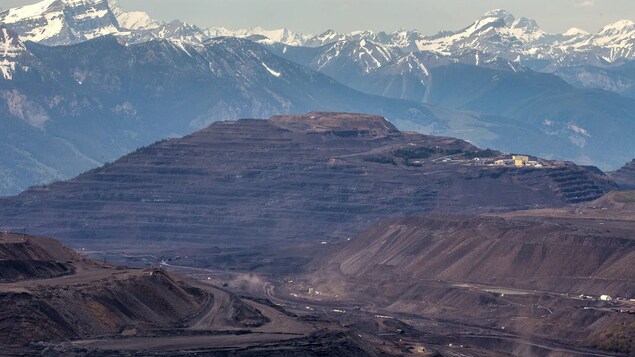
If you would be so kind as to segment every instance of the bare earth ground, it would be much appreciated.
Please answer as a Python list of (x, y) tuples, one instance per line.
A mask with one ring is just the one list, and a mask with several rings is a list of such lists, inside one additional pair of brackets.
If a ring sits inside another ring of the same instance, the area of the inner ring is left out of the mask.
[[(46, 278), (26, 278), (12, 283), (0, 283), (0, 299), (6, 303), (0, 311), (0, 330), (3, 334), (0, 355), (76, 355), (109, 356), (135, 354), (169, 356), (197, 354), (208, 355), (273, 356), (280, 355), (325, 355), (344, 356), (389, 355), (355, 336), (336, 323), (321, 319), (306, 321), (266, 300), (239, 296), (227, 290), (212, 285), (213, 281), (205, 281), (168, 275), (161, 269), (136, 269), (107, 265), (72, 256), (73, 272), (68, 275)], [(164, 284), (161, 288), (180, 291), (180, 304), (182, 312), (176, 313), (176, 317), (156, 316), (151, 301), (153, 296), (134, 289), (136, 283), (151, 287), (157, 279)], [(90, 332), (63, 329), (70, 320), (77, 320), (71, 328), (83, 325), (84, 314), (94, 314), (104, 332), (81, 338), (71, 337), (75, 334), (86, 335)], [(40, 238), (17, 237), (2, 237), (1, 245), (33, 242)], [(130, 296), (137, 302), (136, 307), (125, 303)], [(68, 301), (55, 302), (58, 296), (68, 296)], [(13, 328), (15, 323), (23, 325), (17, 331)], [(9, 339), (7, 334), (15, 334), (16, 340)], [(100, 295), (102, 289), (109, 292), (105, 295)], [(46, 255), (43, 259), (55, 259)], [(62, 247), (58, 243), (53, 248)]]

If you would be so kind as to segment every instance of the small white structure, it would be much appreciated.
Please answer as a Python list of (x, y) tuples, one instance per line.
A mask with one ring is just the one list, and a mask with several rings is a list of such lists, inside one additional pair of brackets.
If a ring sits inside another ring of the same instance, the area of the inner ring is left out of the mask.
[(611, 301), (614, 299), (611, 296), (607, 295), (601, 295), (600, 298), (600, 300), (605, 301)]

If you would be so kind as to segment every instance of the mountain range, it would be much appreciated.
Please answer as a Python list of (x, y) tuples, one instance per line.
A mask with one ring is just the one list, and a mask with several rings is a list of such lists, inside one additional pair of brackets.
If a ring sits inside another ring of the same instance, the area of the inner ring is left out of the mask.
[(433, 36), (425, 35), (415, 30), (399, 30), (391, 33), (367, 31), (357, 31), (346, 34), (330, 30), (317, 35), (297, 33), (286, 28), (270, 30), (257, 26), (246, 29), (231, 30), (223, 27), (202, 28), (179, 21), (165, 23), (154, 20), (145, 12), (125, 12), (115, 0), (45, 0), (35, 4), (7, 10), (0, 13), (0, 21), (19, 34), (23, 40), (52, 45), (67, 45), (106, 35), (113, 34), (130, 42), (137, 42), (160, 38), (186, 39), (201, 42), (214, 37), (227, 36), (248, 38), (264, 44), (278, 44), (307, 47), (319, 47), (341, 41), (369, 40), (404, 53), (424, 51), (447, 55), (455, 55), (476, 50), (491, 55), (522, 63), (534, 69), (552, 69), (573, 64), (590, 63), (609, 65), (635, 59), (635, 22), (628, 20), (619, 20), (604, 27), (594, 34), (573, 27), (560, 35), (544, 32), (535, 21), (524, 17), (518, 18), (503, 9), (489, 11), (470, 25), (458, 31), (445, 31)]
[(635, 28), (630, 21), (619, 21), (593, 34), (573, 29), (563, 34), (547, 34), (532, 20), (517, 18), (503, 10), (490, 11), (465, 29), (426, 36), (417, 31), (378, 32), (364, 31), (342, 34), (330, 30), (318, 35), (306, 35), (287, 30), (203, 28), (177, 21), (163, 23), (142, 12), (126, 12), (113, 0), (46, 0), (37, 4), (0, 11), (0, 116), (1, 136), (0, 195), (14, 194), (33, 185), (71, 177), (163, 138), (186, 135), (215, 121), (246, 117), (265, 118), (275, 114), (314, 111), (344, 111), (383, 114), (401, 129), (464, 138), (475, 145), (598, 166), (603, 169), (616, 169), (635, 156), (635, 145), (630, 134), (635, 131), (634, 67), (631, 62)]
[[(7, 10), (0, 12), (0, 21), (20, 35), (22, 41), (32, 41), (50, 45), (64, 45), (73, 44), (104, 35), (115, 35), (130, 43), (143, 42), (155, 39), (178, 39), (196, 42), (203, 42), (210, 38), (225, 36), (246, 38), (268, 45), (284, 45), (316, 48), (342, 41), (354, 41), (367, 40), (390, 49), (402, 55), (420, 51), (450, 56), (460, 56), (467, 52), (477, 51), (519, 63), (533, 69), (552, 72), (560, 68), (575, 65), (589, 65), (610, 66), (635, 59), (635, 22), (628, 20), (620, 20), (606, 26), (593, 34), (575, 27), (561, 34), (547, 33), (540, 28), (536, 21), (522, 17), (518, 19), (503, 9), (489, 11), (470, 25), (458, 31), (445, 31), (433, 36), (425, 35), (415, 30), (400, 30), (390, 33), (386, 32), (358, 31), (346, 34), (330, 30), (317, 35), (297, 33), (286, 28), (269, 30), (257, 26), (246, 29), (231, 30), (223, 27), (204, 28), (178, 21), (166, 23), (154, 20), (146, 13), (124, 11), (115, 0), (45, 0), (35, 4)], [(368, 52), (368, 57), (375, 61), (378, 56)]]

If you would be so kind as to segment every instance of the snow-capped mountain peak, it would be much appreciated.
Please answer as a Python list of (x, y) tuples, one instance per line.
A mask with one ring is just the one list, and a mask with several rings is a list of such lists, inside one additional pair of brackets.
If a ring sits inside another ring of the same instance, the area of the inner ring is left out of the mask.
[(300, 46), (313, 36), (298, 33), (286, 28), (268, 30), (259, 26), (255, 26), (248, 29), (231, 30), (223, 27), (210, 28), (205, 31), (209, 37), (218, 37), (225, 36), (243, 38), (251, 38), (259, 42), (266, 44), (280, 43), (293, 46)]
[(431, 51), (447, 55), (474, 50), (484, 53), (501, 54), (508, 54), (510, 58), (515, 58), (521, 53), (524, 44), (544, 38), (545, 34), (539, 27), (535, 21), (525, 18), (516, 19), (513, 15), (503, 9), (496, 9), (488, 12), (469, 26), (456, 32), (419, 40), (417, 44), (418, 49), (424, 51)]
[[(424, 36), (416, 30), (400, 30), (393, 32), (356, 31), (348, 34), (342, 34), (332, 30), (328, 30), (316, 36), (295, 32), (287, 28), (270, 30), (258, 26), (246, 29), (231, 30), (221, 27), (204, 29), (178, 21), (164, 23), (153, 20), (149, 15), (141, 11), (129, 12), (123, 10), (115, 0), (43, 0), (35, 4), (0, 11), (0, 22), (19, 35), (21, 41), (32, 41), (50, 45), (68, 45), (107, 35), (116, 35), (125, 43), (139, 43), (157, 39), (174, 39), (187, 42), (202, 43), (213, 37), (231, 37), (246, 38), (264, 45), (282, 44), (299, 47), (324, 47), (325, 57), (338, 58), (342, 56), (342, 51), (346, 46), (354, 62), (363, 63), (365, 68), (370, 71), (393, 56), (386, 54), (390, 52), (398, 56), (411, 52), (426, 51), (445, 56), (458, 57), (470, 50), (518, 63), (531, 59), (548, 60), (554, 63), (575, 63), (584, 58), (595, 58), (608, 63), (635, 59), (635, 22), (628, 20), (617, 21), (592, 34), (574, 27), (562, 34), (549, 34), (544, 32), (534, 20), (518, 17), (501, 8), (489, 11), (465, 28), (452, 32), (443, 32), (435, 36)], [(340, 42), (349, 43), (336, 46), (329, 46)], [(350, 41), (358, 41), (353, 47)]]
[(363, 31), (359, 30), (357, 31), (353, 31), (347, 36), (353, 39), (358, 39), (371, 38), (375, 37), (375, 33), (372, 31)]
[(589, 35), (589, 32), (582, 29), (581, 29), (574, 27), (570, 28), (570, 29), (563, 33), (564, 36), (569, 37)]
[(0, 15), (0, 21), (8, 26), (20, 36), (22, 40), (28, 40), (53, 45), (74, 43), (105, 35), (117, 33), (120, 29), (116, 18), (110, 8), (107, 0), (45, 0), (35, 4), (24, 6), (3, 11)]
[(288, 45), (299, 46), (303, 44), (311, 36), (297, 33), (285, 28), (274, 30), (266, 30), (260, 27), (256, 27), (251, 32), (256, 35), (264, 36), (269, 40), (274, 43), (283, 43)]
[(586, 42), (588, 48), (597, 53), (609, 62), (614, 62), (620, 59), (630, 60), (635, 59), (635, 22), (628, 20), (620, 20), (605, 27), (598, 33), (591, 36), (590, 40)]
[(149, 14), (141, 11), (125, 12), (119, 5), (118, 0), (109, 0), (109, 5), (111, 10), (115, 16), (121, 28), (131, 30), (149, 30), (158, 28), (161, 24), (157, 21), (151, 18)]
[(13, 23), (21, 21), (27, 19), (36, 18), (48, 11), (50, 11), (54, 4), (61, 5), (61, 2), (58, 0), (45, 0), (38, 3), (10, 9), (6, 10), (3, 18), (3, 22), (9, 23)]
[(344, 40), (348, 37), (333, 30), (330, 29), (318, 35), (312, 37), (306, 41), (305, 40), (304, 46), (311, 47), (320, 47), (332, 43)]
[(509, 27), (508, 33), (523, 41), (528, 42), (535, 41), (545, 36), (546, 34), (538, 25), (536, 21), (523, 17), (513, 21), (508, 27)]
[(363, 73), (367, 74), (389, 63), (401, 54), (397, 50), (366, 38), (344, 40), (325, 45), (323, 51), (314, 60), (314, 67), (327, 72), (331, 69), (336, 68), (345, 68), (349, 71)]
[(611, 33), (617, 33), (632, 32), (635, 28), (635, 22), (634, 22), (630, 20), (619, 20), (615, 22), (604, 27), (600, 32), (600, 34)]
[(430, 74), (428, 69), (421, 59), (415, 53), (411, 52), (401, 57), (392, 63), (391, 66), (397, 69), (400, 75), (404, 75), (408, 73), (413, 73), (418, 76), (423, 77), (428, 77)]
[(510, 25), (516, 20), (514, 16), (506, 10), (502, 9), (495, 9), (487, 12), (483, 15), (477, 23), (490, 23), (500, 21), (502, 20), (506, 25)]

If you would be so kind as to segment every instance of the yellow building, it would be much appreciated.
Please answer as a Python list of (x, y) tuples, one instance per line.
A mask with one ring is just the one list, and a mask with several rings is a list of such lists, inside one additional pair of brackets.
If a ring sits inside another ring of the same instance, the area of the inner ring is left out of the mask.
[(520, 155), (517, 155), (513, 156), (514, 165), (517, 167), (522, 167), (526, 166), (529, 160), (529, 157), (527, 156)]

